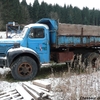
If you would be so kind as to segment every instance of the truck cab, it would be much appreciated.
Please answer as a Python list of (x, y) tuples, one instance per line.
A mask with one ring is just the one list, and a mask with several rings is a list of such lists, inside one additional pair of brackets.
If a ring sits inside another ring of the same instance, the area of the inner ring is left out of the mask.
[(40, 61), (41, 63), (45, 63), (51, 61), (49, 60), (50, 56), (49, 58), (50, 52), (50, 47), (49, 42), (50, 44), (49, 40), (50, 42), (49, 37), (49, 27), (47, 25), (41, 24), (31, 24), (31, 25), (24, 27), (27, 28), (25, 27), (30, 27), (28, 33), (29, 31), (29, 33), (26, 38), (27, 38), (27, 47), (33, 50), (39, 55)]
[[(11, 38), (5, 39), (1, 39), (0, 42), (0, 62), (1, 62), (0, 66), (6, 66), (11, 68), (11, 71), (12, 75), (15, 79), (22, 80), (26, 80), (31, 79), (36, 76), (37, 73), (40, 68), (40, 67), (42, 63), (46, 63), (50, 62), (50, 30), (52, 34), (54, 32), (56, 31), (53, 31), (54, 20), (47, 19), (43, 19), (33, 24), (30, 24), (25, 26), (20, 34), (17, 34)], [(42, 23), (43, 22), (45, 23)]]

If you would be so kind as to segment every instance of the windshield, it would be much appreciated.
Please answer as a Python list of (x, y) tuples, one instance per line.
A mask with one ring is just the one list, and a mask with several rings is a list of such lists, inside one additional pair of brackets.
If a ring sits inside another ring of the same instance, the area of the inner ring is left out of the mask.
[(20, 32), (22, 33), (18, 33), (16, 34), (11, 38), (23, 38), (25, 35), (28, 29), (28, 27), (24, 27), (22, 31)]

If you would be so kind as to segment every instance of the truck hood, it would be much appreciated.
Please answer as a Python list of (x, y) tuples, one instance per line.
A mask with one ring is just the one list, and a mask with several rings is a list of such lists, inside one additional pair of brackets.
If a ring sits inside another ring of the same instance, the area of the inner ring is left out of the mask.
[(17, 42), (18, 43), (22, 41), (22, 38), (14, 39), (16, 38), (9, 38), (7, 39), (0, 39), (0, 44), (7, 43), (16, 43)]
[(21, 41), (23, 40), (21, 39), (1, 39), (0, 42), (0, 56), (5, 56), (6, 55), (8, 50), (16, 46), (19, 46)]

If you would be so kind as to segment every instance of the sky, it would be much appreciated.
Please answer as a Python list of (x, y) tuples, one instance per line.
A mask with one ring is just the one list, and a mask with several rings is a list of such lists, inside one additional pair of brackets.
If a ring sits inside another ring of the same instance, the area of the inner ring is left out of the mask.
[[(100, 10), (100, 0), (38, 0), (40, 4), (42, 1), (43, 1), (49, 4), (53, 4), (51, 5), (57, 4), (63, 7), (65, 3), (66, 5), (66, 6), (71, 4), (74, 8), (76, 6), (81, 9), (84, 7), (88, 7), (89, 9), (93, 9), (94, 8)], [(27, 4), (31, 3), (32, 5), (34, 1), (35, 0), (26, 0)], [(19, 0), (21, 1), (23, 0)]]

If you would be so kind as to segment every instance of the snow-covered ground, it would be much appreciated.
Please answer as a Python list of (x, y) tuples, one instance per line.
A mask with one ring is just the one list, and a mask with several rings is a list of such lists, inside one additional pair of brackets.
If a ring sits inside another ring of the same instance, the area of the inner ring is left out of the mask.
[(5, 39), (6, 37), (6, 31), (0, 31), (0, 39)]
[[(6, 31), (0, 31), (0, 39), (6, 39)], [(12, 33), (12, 35), (9, 31), (8, 36), (8, 37), (12, 37), (17, 33)]]
[[(49, 78), (45, 79), (40, 79), (47, 82), (50, 82), (51, 84), (51, 90), (54, 95), (53, 97), (49, 97), (53, 100), (79, 100), (80, 98), (95, 98), (100, 96), (100, 72), (98, 71), (99, 72), (94, 72), (90, 74), (85, 74), (87, 73), (78, 75), (75, 74), (69, 75), (69, 73), (64, 73), (58, 78), (54, 76), (56, 75), (52, 74), (51, 74)], [(4, 79), (5, 77), (3, 77), (2, 79), (3, 73), (6, 77), (7, 73), (11, 70), (7, 69), (0, 69), (1, 78), (0, 81), (0, 91), (5, 91), (13, 89), (15, 89), (18, 84), (22, 85), (20, 84), (24, 83), (22, 81), (14, 82), (9, 82)], [(32, 83), (32, 81), (27, 81), (28, 83)], [(92, 99), (94, 100), (96, 99)]]

